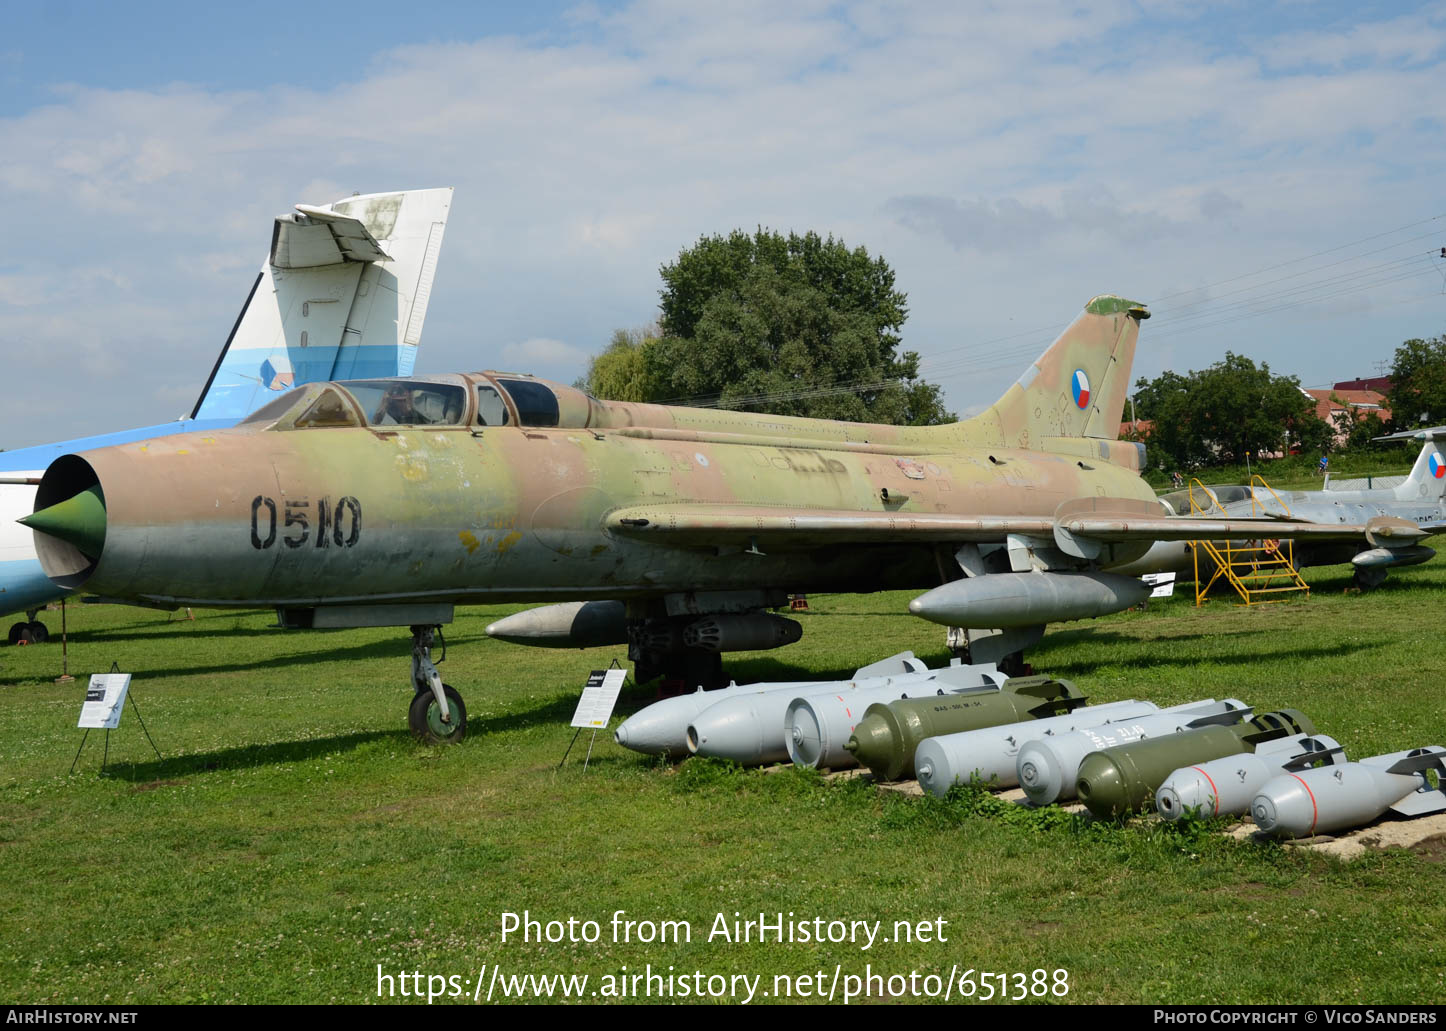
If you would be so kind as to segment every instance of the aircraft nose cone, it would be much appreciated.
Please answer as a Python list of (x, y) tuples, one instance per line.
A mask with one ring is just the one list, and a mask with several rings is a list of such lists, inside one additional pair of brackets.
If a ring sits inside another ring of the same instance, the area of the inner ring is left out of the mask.
[(65, 500), (17, 520), (34, 530), (50, 535), (71, 544), (90, 559), (99, 559), (106, 536), (106, 511), (103, 492), (98, 484)]

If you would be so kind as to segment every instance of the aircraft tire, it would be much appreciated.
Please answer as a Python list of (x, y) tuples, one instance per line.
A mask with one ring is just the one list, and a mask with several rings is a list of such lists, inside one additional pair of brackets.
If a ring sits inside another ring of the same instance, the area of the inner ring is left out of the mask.
[(27, 624), (27, 629), (30, 635), (31, 643), (38, 644), (42, 644), (47, 642), (49, 638), (49, 633), (48, 628), (43, 622), (33, 621)]
[(1387, 579), (1387, 570), (1378, 568), (1370, 569), (1356, 568), (1353, 573), (1354, 586), (1362, 592), (1369, 591), (1381, 585)]
[(1032, 674), (1032, 667), (1025, 660), (1023, 650), (1008, 654), (998, 661), (997, 666), (999, 671), (1009, 677), (1026, 676)]
[(459, 742), (465, 737), (467, 720), (465, 706), (459, 693), (444, 683), (444, 691), (452, 717), (451, 725), (441, 721), (441, 710), (430, 690), (417, 692), (410, 705), (408, 718), (409, 726), (414, 737), (426, 744), (451, 744)]
[(9, 628), (8, 637), (8, 643), (11, 645), (19, 644), (23, 637), (28, 644), (29, 638), (29, 624), (25, 622), (16, 622)]

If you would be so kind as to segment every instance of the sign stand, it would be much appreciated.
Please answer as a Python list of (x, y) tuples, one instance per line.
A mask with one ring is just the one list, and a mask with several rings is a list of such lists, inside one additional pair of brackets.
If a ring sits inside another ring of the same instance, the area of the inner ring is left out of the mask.
[(614, 659), (608, 670), (595, 670), (591, 672), (575, 712), (571, 723), (577, 730), (559, 765), (559, 770), (565, 763), (566, 759), (582, 730), (591, 728), (593, 732), (584, 764), (584, 771), (588, 766), (598, 730), (607, 726), (620, 691), (626, 678), (626, 670)]
[(108, 760), (109, 736), (111, 729), (117, 729), (127, 696), (158, 761), (162, 757), (143, 721), (133, 694), (128, 691), (132, 675), (119, 672), (118, 662), (113, 662), (109, 674), (92, 674), (79, 721), (77, 726), (87, 729), (69, 772), (73, 773), (87, 741), (90, 729), (104, 729), (106, 733), (101, 773), (105, 771)]
[(74, 677), (68, 674), (68, 639), (66, 621), (66, 599), (62, 596), (60, 603), (62, 618), (62, 654), (63, 662), (62, 675), (54, 680), (57, 684), (74, 682)]

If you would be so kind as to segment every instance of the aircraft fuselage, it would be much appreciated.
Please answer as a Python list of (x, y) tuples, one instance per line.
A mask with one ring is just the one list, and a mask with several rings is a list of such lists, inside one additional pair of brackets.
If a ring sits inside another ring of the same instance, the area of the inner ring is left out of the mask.
[[(74, 559), (75, 587), (163, 604), (271, 607), (429, 599), (450, 602), (625, 599), (701, 590), (871, 591), (937, 585), (941, 580), (937, 547), (926, 542), (773, 549), (671, 545), (631, 539), (608, 531), (606, 516), (631, 505), (769, 506), (892, 514), (902, 521), (921, 513), (1052, 516), (1062, 502), (1085, 496), (1150, 499), (1153, 496), (1133, 469), (1110, 464), (1110, 442), (1073, 440), (1076, 455), (968, 443), (968, 423), (918, 430), (657, 406), (604, 404), (551, 386), (563, 399), (563, 427), (478, 425), (475, 416), (452, 426), (288, 426), (315, 399), (313, 390), (275, 424), (265, 420), (222, 432), (160, 438), (65, 458), (49, 472), (37, 509), (81, 488), (93, 475), (104, 493), (105, 540), (92, 568)], [(469, 388), (486, 387), (488, 377), (447, 377)], [(590, 409), (567, 420), (570, 401)]]

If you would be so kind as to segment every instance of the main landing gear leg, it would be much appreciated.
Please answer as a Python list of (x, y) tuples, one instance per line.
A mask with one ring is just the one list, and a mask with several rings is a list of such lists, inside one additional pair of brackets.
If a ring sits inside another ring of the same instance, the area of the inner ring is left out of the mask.
[(1365, 592), (1380, 586), (1386, 580), (1388, 572), (1385, 568), (1371, 567), (1356, 567), (1353, 572), (1353, 578), (1354, 586), (1360, 591)]
[(1045, 629), (1043, 625), (1002, 629), (971, 629), (949, 627), (946, 639), (948, 645), (955, 654), (973, 663), (994, 663), (999, 670), (1007, 676), (1023, 676), (1032, 672), (1032, 667), (1025, 661), (1024, 650), (1041, 641)]
[(721, 654), (697, 649), (690, 649), (676, 652), (664, 653), (634, 651), (628, 656), (634, 663), (634, 681), (641, 685), (661, 677), (665, 684), (673, 684), (677, 692), (690, 693), (701, 687), (708, 690), (726, 686), (727, 680), (723, 672)]
[(439, 627), (434, 625), (412, 625), (412, 679), (415, 693), (409, 709), (409, 726), (416, 739), (428, 744), (457, 743), (466, 735), (466, 711), (461, 696), (451, 687), (443, 683), (430, 654)]

